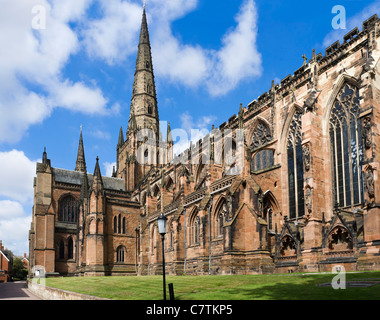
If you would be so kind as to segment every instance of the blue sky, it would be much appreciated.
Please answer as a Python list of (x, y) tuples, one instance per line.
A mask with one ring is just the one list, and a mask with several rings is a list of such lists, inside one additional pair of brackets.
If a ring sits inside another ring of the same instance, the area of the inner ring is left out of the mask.
[[(45, 146), (53, 167), (73, 170), (75, 165), (80, 128), (82, 124), (87, 170), (93, 172), (97, 155), (100, 159), (102, 174), (109, 175), (116, 157), (116, 147), (120, 126), (126, 131), (127, 127), (143, 0), (0, 0), (0, 240), (17, 255), (28, 252), (28, 231), (30, 226), (33, 201), (33, 179), (36, 161), (40, 160)], [(240, 103), (245, 106), (270, 88), (272, 79), (277, 83), (303, 65), (303, 53), (310, 59), (313, 48), (323, 54), (326, 47), (357, 26), (361, 29), (363, 21), (380, 11), (380, 1), (297, 1), (231, 0), (227, 1), (205, 0), (147, 0), (146, 6), (152, 49), (160, 120), (170, 122), (172, 128), (183, 128), (189, 132), (190, 128), (211, 129), (212, 124), (219, 125), (238, 112)], [(337, 4), (346, 8), (346, 30), (334, 30), (332, 26), (332, 9)]]

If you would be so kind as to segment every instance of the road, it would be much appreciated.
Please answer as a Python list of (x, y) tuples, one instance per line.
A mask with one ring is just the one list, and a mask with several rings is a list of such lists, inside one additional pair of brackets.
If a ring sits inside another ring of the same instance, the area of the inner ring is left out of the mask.
[(26, 281), (16, 281), (14, 282), (0, 283), (0, 300), (41, 300), (40, 298), (30, 293), (27, 287)]

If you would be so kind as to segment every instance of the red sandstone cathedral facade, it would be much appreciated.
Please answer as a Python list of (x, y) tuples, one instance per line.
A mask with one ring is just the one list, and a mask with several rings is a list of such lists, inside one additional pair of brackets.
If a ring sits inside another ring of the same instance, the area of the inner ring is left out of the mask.
[(380, 270), (380, 187), (379, 183), (380, 107), (380, 22), (376, 14), (364, 22), (361, 31), (356, 28), (345, 35), (342, 44), (338, 41), (327, 48), (324, 55), (313, 52), (311, 59), (294, 72), (245, 107), (241, 105), (239, 112), (179, 156), (174, 158), (170, 124), (165, 141), (160, 137), (157, 101), (147, 21), (144, 8), (142, 20), (128, 127), (125, 135), (121, 127), (117, 147), (117, 164), (112, 177), (102, 176), (98, 161), (92, 174), (87, 173), (82, 135), (81, 131), (75, 171), (54, 168), (44, 151), (42, 163), (37, 164), (34, 192), (33, 216), (29, 235), (31, 272), (43, 268), (46, 274), (77, 275), (92, 275), (157, 274), (162, 272), (162, 247), (156, 219), (162, 212), (168, 219), (165, 247), (166, 271), (171, 274), (234, 274), (331, 271), (333, 266), (342, 265), (347, 270)]

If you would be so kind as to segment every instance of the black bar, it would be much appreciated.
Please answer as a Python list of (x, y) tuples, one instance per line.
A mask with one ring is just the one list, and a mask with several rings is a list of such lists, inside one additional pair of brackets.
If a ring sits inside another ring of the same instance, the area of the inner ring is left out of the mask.
[(173, 301), (175, 300), (174, 296), (174, 292), (173, 283), (169, 283), (168, 285), (169, 289), (170, 300)]

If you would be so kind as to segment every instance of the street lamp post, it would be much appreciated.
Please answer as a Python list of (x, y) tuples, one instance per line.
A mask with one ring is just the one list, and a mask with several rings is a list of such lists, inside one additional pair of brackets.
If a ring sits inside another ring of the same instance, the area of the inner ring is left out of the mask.
[(164, 239), (166, 232), (167, 218), (161, 213), (157, 220), (158, 225), (158, 229), (160, 236), (161, 234), (162, 242), (162, 253), (163, 273), (163, 290), (164, 300), (166, 300), (166, 292), (165, 273), (165, 262), (164, 245), (165, 237)]

